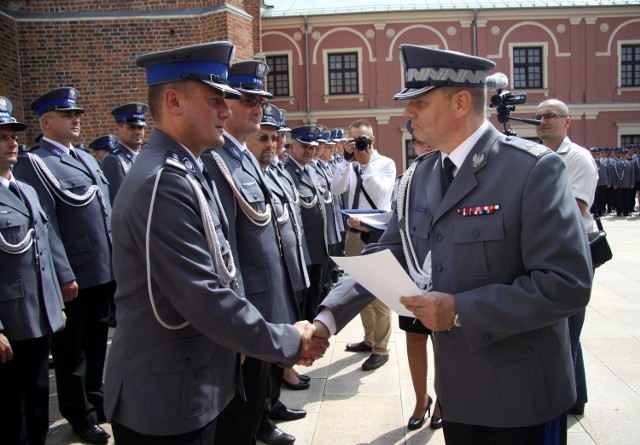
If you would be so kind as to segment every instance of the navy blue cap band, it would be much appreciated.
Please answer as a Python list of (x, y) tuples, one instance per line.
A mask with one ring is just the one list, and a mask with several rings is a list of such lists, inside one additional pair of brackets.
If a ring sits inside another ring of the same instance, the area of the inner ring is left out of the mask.
[(78, 108), (75, 100), (67, 98), (59, 98), (37, 105), (35, 112), (41, 117), (45, 112), (58, 109), (63, 112), (65, 108), (72, 108), (70, 109)]
[(236, 75), (234, 76), (229, 76), (228, 80), (230, 85), (233, 86), (250, 89), (250, 88), (257, 89), (262, 89), (264, 84), (263, 79), (253, 76), (244, 76)]
[[(211, 74), (224, 80), (227, 76), (228, 72), (228, 67), (226, 64), (212, 61), (197, 61), (191, 62), (179, 61), (181, 62), (165, 63), (159, 64), (147, 67), (147, 84), (152, 85), (158, 83), (181, 80), (186, 75), (194, 74), (203, 76), (203, 78), (208, 78)], [(213, 82), (223, 83), (219, 79), (213, 78)]]

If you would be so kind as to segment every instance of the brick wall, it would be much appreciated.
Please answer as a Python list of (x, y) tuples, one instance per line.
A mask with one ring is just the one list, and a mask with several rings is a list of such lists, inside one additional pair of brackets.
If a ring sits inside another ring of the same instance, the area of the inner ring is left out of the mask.
[(10, 18), (0, 14), (0, 95), (8, 97), (12, 102), (14, 107), (13, 116), (20, 121), (24, 118), (23, 107), (20, 72), (20, 55), (16, 44), (17, 36), (17, 31), (15, 22)]
[[(29, 108), (30, 102), (44, 92), (62, 86), (74, 86), (79, 92), (79, 103), (85, 110), (79, 142), (88, 145), (94, 138), (113, 131), (114, 123), (110, 112), (115, 106), (132, 101), (146, 102), (145, 72), (134, 64), (136, 56), (145, 53), (216, 40), (230, 40), (236, 45), (236, 60), (251, 58), (254, 48), (254, 22), (259, 20), (259, 0), (240, 0), (225, 2), (213, 0), (205, 1), (186, 0), (128, 1), (85, 0), (33, 1), (0, 2), (0, 14), (0, 94), (9, 97), (15, 105), (17, 117), (29, 126), (24, 140), (29, 146), (40, 132), (37, 116)], [(243, 12), (246, 4), (257, 12), (257, 20)], [(161, 16), (147, 13), (159, 10), (168, 11)], [(108, 12), (112, 15), (94, 16), (99, 12)], [(182, 8), (204, 8), (194, 12)], [(38, 12), (38, 17), (27, 15)], [(236, 10), (226, 7), (231, 4)]]

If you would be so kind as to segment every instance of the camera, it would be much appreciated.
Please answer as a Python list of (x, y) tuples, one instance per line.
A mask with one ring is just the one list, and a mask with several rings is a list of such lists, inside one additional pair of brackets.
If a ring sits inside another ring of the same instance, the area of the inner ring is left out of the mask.
[(490, 107), (495, 108), (503, 106), (510, 106), (522, 104), (526, 103), (527, 97), (527, 93), (512, 93), (508, 91), (504, 91), (499, 90), (497, 94), (494, 94), (491, 98), (490, 103)]
[(369, 137), (365, 135), (362, 135), (354, 139), (355, 146), (357, 150), (361, 151), (365, 151), (371, 145), (372, 141)]

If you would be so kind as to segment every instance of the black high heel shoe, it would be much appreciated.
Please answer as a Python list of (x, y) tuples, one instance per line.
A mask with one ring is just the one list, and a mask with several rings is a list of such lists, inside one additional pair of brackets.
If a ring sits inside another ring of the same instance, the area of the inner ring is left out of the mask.
[(431, 406), (434, 400), (428, 395), (428, 403), (422, 418), (410, 417), (407, 427), (410, 430), (415, 430), (421, 428), (425, 421), (425, 417), (430, 416), (431, 412)]

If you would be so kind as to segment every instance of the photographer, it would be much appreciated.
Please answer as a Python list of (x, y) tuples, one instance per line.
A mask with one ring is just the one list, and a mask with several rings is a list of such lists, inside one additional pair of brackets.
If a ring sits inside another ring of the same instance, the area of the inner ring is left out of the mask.
[[(390, 158), (380, 155), (374, 146), (375, 140), (370, 122), (359, 120), (351, 124), (342, 162), (338, 165), (330, 189), (335, 195), (348, 192), (345, 209), (368, 209), (391, 210), (391, 199), (396, 173), (395, 163)], [(372, 352), (371, 356), (362, 365), (363, 370), (375, 370), (388, 361), (388, 343), (391, 332), (391, 310), (377, 299), (360, 312), (365, 333), (363, 342), (347, 344), (346, 350), (354, 352)], [(368, 229), (360, 225), (358, 218), (350, 217), (348, 221), (349, 226), (345, 241), (345, 256), (357, 256), (370, 241)]]

